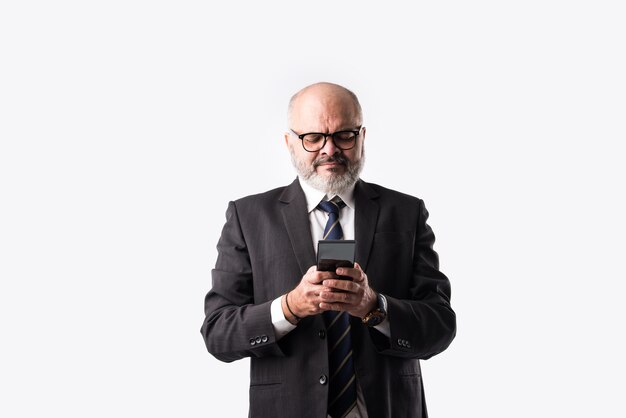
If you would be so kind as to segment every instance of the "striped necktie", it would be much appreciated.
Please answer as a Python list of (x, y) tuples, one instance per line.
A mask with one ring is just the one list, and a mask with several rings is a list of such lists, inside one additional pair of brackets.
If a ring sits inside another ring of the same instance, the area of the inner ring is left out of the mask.
[[(326, 311), (323, 315), (327, 330), (327, 337), (329, 357), (329, 373), (328, 414), (333, 418), (343, 418), (356, 404), (357, 396), (350, 328), (349, 316), (346, 312)], [(339, 210), (346, 205), (340, 199), (338, 202), (326, 201), (321, 202), (318, 207), (328, 213), (329, 217), (324, 232), (324, 239), (343, 239), (343, 234), (339, 220)]]

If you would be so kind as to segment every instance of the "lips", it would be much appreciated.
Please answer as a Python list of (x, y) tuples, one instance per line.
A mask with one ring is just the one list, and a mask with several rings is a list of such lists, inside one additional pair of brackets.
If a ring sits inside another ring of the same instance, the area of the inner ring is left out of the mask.
[(324, 157), (314, 161), (313, 165), (315, 168), (319, 166), (335, 166), (342, 165), (346, 166), (347, 164), (347, 160), (344, 156), (336, 155), (338, 156), (328, 157)]

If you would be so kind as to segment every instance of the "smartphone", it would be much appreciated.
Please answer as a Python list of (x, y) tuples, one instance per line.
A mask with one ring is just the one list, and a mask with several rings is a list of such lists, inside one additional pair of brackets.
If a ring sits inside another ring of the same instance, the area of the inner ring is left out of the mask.
[[(334, 272), (338, 267), (345, 267), (354, 268), (356, 240), (318, 240), (317, 265), (317, 271), (330, 271)], [(344, 279), (351, 280), (351, 278), (344, 276), (339, 276), (340, 279)]]

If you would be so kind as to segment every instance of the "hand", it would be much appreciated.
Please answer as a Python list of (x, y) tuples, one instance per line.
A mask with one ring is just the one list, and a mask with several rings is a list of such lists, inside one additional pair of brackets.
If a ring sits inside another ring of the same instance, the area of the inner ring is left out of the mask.
[[(310, 267), (306, 274), (302, 278), (298, 286), (285, 295), (281, 300), (284, 315), (291, 323), (295, 324), (298, 320), (292, 316), (295, 315), (300, 318), (317, 314), (323, 311), (320, 305), (321, 301), (320, 294), (323, 288), (322, 283), (324, 280), (338, 277), (334, 272), (318, 271), (316, 265)], [(287, 307), (286, 296), (288, 300), (289, 307)]]
[(377, 298), (376, 294), (369, 286), (367, 276), (358, 263), (355, 263), (355, 268), (338, 268), (335, 273), (338, 275), (351, 277), (353, 281), (333, 278), (328, 278), (322, 281), (323, 286), (320, 295), (322, 301), (319, 305), (319, 309), (324, 310), (346, 311), (351, 315), (357, 317), (362, 318), (374, 309), (377, 305)]

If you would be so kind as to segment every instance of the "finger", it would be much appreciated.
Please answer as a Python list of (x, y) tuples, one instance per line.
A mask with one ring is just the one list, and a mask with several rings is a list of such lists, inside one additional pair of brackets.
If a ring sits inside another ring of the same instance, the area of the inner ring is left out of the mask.
[(336, 279), (339, 277), (333, 272), (316, 272), (315, 274), (316, 276), (318, 281), (315, 283), (320, 284), (324, 281), (330, 279)]
[(354, 293), (331, 291), (324, 291), (320, 293), (321, 302), (332, 303), (338, 303), (351, 304), (354, 299)]
[(337, 268), (336, 273), (337, 275), (349, 277), (350, 279), (355, 280), (361, 276), (361, 271), (357, 269), (353, 268), (348, 268), (342, 267), (344, 268)]
[(358, 291), (359, 286), (355, 283), (353, 281), (337, 279), (328, 279), (321, 282), (326, 288), (339, 290), (354, 293)]
[(349, 305), (344, 304), (340, 303), (335, 303), (321, 302), (319, 305), (320, 310), (327, 311), (345, 311), (349, 309)]
[(311, 271), (306, 274), (304, 278), (310, 283), (315, 284), (320, 284), (323, 280), (337, 277), (334, 272), (318, 271), (314, 270), (316, 271)]
[(304, 276), (303, 275), (302, 281), (305, 281), (312, 282), (313, 280), (314, 275), (317, 269), (317, 267), (316, 265), (312, 265), (307, 271)]
[(359, 271), (359, 273), (358, 277), (354, 279), (355, 281), (360, 282), (366, 281), (367, 276), (360, 265), (361, 264), (359, 264), (355, 262), (354, 265), (354, 269), (358, 271)]

